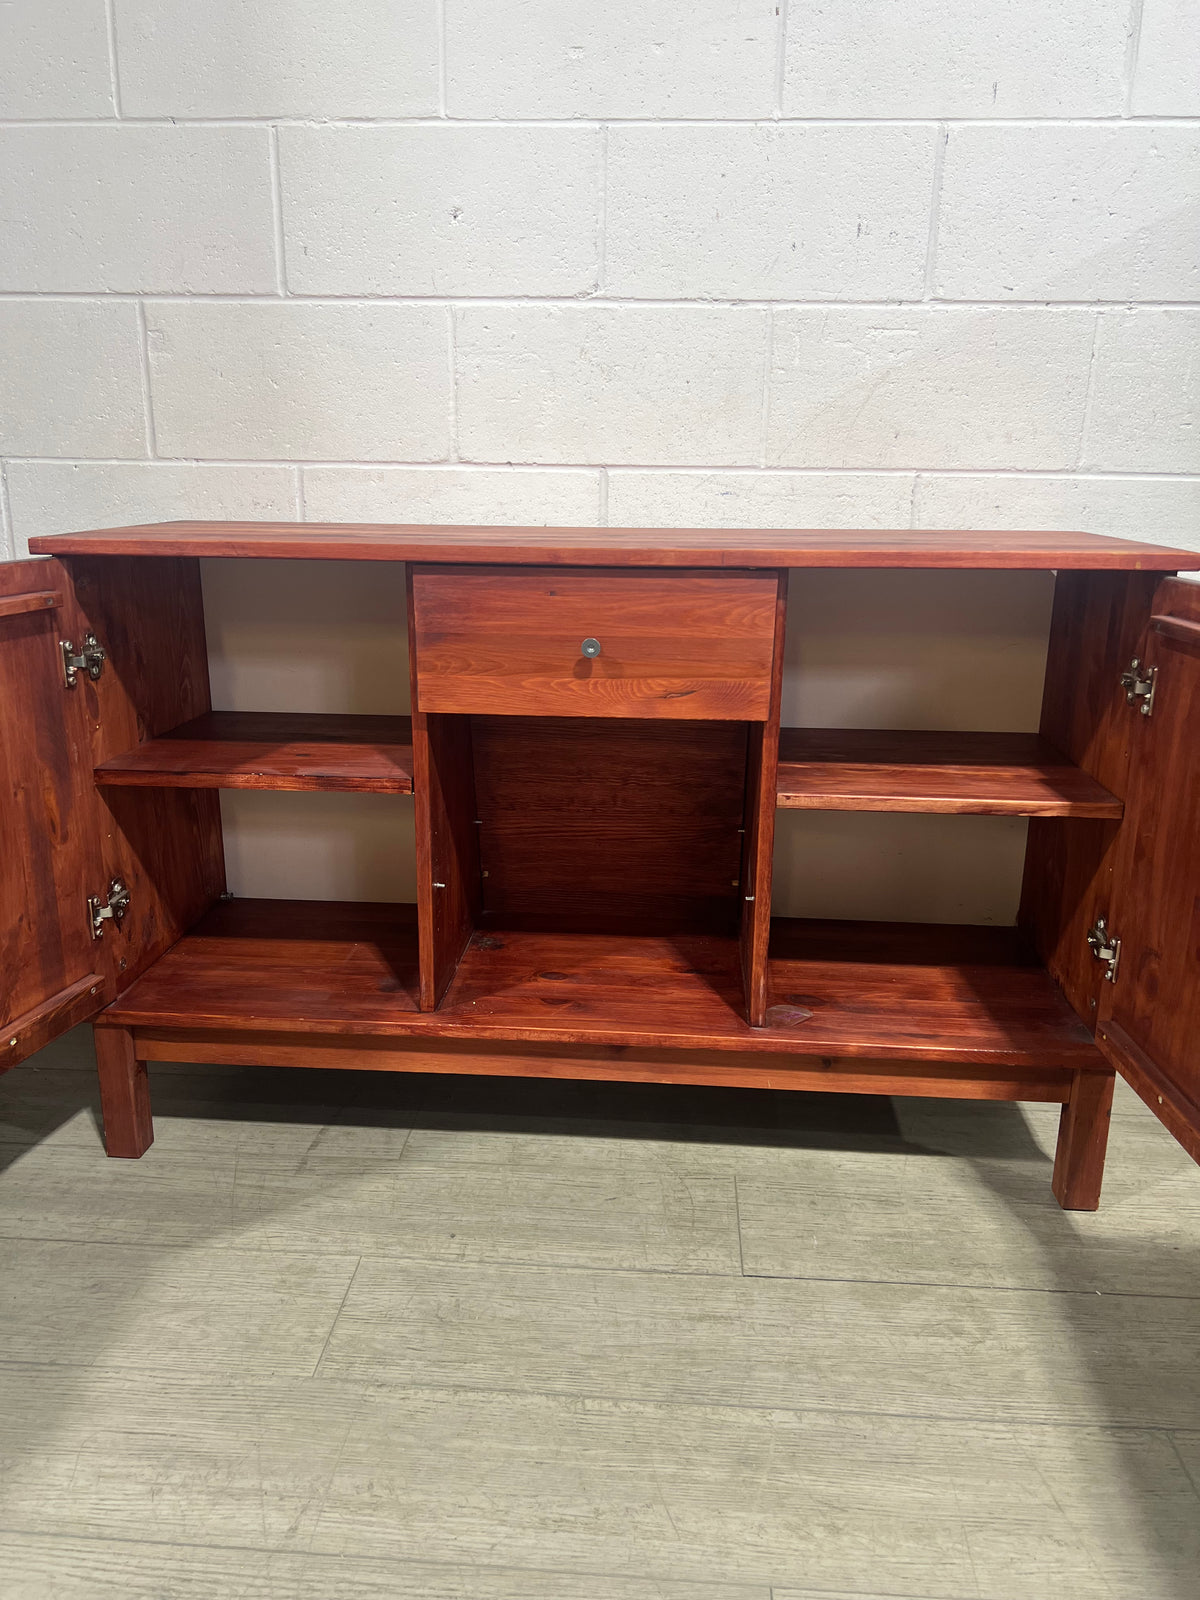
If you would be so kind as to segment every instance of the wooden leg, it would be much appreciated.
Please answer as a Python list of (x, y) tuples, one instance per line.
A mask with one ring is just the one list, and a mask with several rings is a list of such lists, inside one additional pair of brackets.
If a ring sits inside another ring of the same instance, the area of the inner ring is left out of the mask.
[(1062, 1107), (1058, 1140), (1052, 1178), (1052, 1190), (1061, 1207), (1071, 1210), (1095, 1210), (1099, 1208), (1115, 1080), (1113, 1072), (1076, 1072), (1069, 1101)]
[(146, 1062), (135, 1059), (132, 1033), (127, 1029), (97, 1026), (94, 1031), (106, 1151), (109, 1157), (139, 1158), (154, 1140)]

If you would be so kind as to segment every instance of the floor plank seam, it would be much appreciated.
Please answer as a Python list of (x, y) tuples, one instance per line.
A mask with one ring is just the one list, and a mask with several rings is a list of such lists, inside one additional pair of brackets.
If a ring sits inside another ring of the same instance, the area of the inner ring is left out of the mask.
[(556, 1272), (596, 1272), (735, 1281), (741, 1276), (735, 1269), (717, 1271), (707, 1268), (640, 1267), (631, 1265), (579, 1262), (549, 1262), (544, 1259), (446, 1256), (411, 1256), (389, 1253), (358, 1252), (353, 1249), (325, 1250), (316, 1244), (296, 1245), (243, 1245), (188, 1239), (160, 1242), (106, 1238), (83, 1235), (65, 1236), (28, 1233), (6, 1233), (0, 1224), (0, 1241), (56, 1244), (113, 1248), (136, 1248), (162, 1252), (196, 1249), (205, 1249), (241, 1256), (265, 1255), (269, 1256), (296, 1255), (323, 1260), (349, 1259), (357, 1255), (377, 1261), (448, 1267), (465, 1266), (543, 1269)]
[[(648, 1574), (577, 1567), (533, 1567), (490, 1562), (448, 1561), (427, 1555), (394, 1557), (355, 1553), (349, 1558), (361, 1565), (393, 1570), (398, 1566), (425, 1567), (449, 1571), (466, 1570), (472, 1573), (582, 1579), (599, 1579), (646, 1583), (680, 1583), (692, 1587), (715, 1588), (730, 1594), (730, 1580), (698, 1578), (677, 1579)], [(281, 1556), (340, 1565), (348, 1558), (341, 1551), (323, 1551), (301, 1546), (246, 1544), (156, 1539), (144, 1536), (113, 1536), (101, 1533), (76, 1533), (54, 1528), (13, 1527), (0, 1522), (0, 1536), (61, 1541), (83, 1545), (98, 1544), (118, 1546), (137, 1545), (159, 1549)], [(734, 1580), (734, 1591), (740, 1600), (765, 1600), (772, 1592), (769, 1584), (756, 1580), (745, 1585)], [(814, 1593), (845, 1594), (845, 1589), (808, 1591)], [(870, 1591), (870, 1600), (879, 1600), (878, 1591)], [(898, 1594), (894, 1600), (906, 1600)]]
[(739, 1269), (739, 1274), (743, 1279), (746, 1275), (745, 1264), (744, 1244), (740, 1212), (740, 1203), (736, 1170), (732, 1175), (735, 1223), (737, 1234)]
[(1051, 1296), (1094, 1298), (1127, 1298), (1189, 1302), (1200, 1300), (1200, 1293), (1194, 1295), (1174, 1294), (1148, 1289), (1101, 1289), (1031, 1284), (985, 1284), (934, 1279), (901, 1279), (829, 1276), (757, 1272), (750, 1270), (745, 1275), (749, 1280), (768, 1281), (877, 1285), (881, 1286), (963, 1290), (981, 1293), (1015, 1294), (1041, 1294)]
[(359, 1271), (362, 1265), (363, 1258), (361, 1254), (357, 1259), (344, 1293), (332, 1320), (320, 1353), (309, 1377), (315, 1378), (326, 1353), (340, 1317), (352, 1290)]
[(645, 1267), (628, 1264), (548, 1261), (536, 1258), (420, 1256), (365, 1251), (324, 1249), (318, 1244), (274, 1245), (228, 1243), (190, 1239), (160, 1242), (84, 1235), (45, 1235), (28, 1232), (6, 1232), (0, 1223), (0, 1243), (40, 1243), (166, 1252), (195, 1249), (218, 1251), (239, 1257), (297, 1255), (323, 1260), (351, 1259), (444, 1268), (491, 1267), (570, 1273), (630, 1274), (645, 1277), (673, 1277), (733, 1282), (743, 1277), (750, 1282), (818, 1283), (940, 1289), (1012, 1295), (1029, 1294), (1064, 1297), (1142, 1299), (1188, 1303), (1200, 1300), (1200, 1294), (1174, 1294), (1154, 1289), (1120, 1288), (1057, 1287), (1044, 1284), (982, 1283), (942, 1279), (902, 1279), (768, 1272), (751, 1269), (718, 1271), (710, 1268)]
[(1112, 1435), (1152, 1435), (1169, 1437), (1176, 1455), (1173, 1434), (1190, 1431), (1169, 1423), (1095, 1417), (1075, 1421), (1026, 1415), (1002, 1416), (984, 1411), (939, 1412), (836, 1405), (738, 1402), (691, 1398), (676, 1398), (573, 1389), (511, 1388), (497, 1385), (394, 1383), (375, 1377), (306, 1376), (235, 1373), (225, 1370), (199, 1371), (192, 1365), (185, 1370), (120, 1366), (105, 1367), (91, 1363), (26, 1362), (0, 1359), (0, 1370), (50, 1374), (95, 1375), (99, 1377), (148, 1377), (197, 1388), (220, 1385), (232, 1379), (252, 1391), (283, 1383), (343, 1390), (361, 1400), (380, 1393), (437, 1395), (449, 1400), (464, 1397), (594, 1403), (617, 1410), (715, 1411), (794, 1418), (837, 1417), (922, 1422), (951, 1426), (978, 1425), (1007, 1430), (1034, 1429)]
[(1177, 1433), (1187, 1430), (1168, 1429), (1167, 1433), (1171, 1448), (1186, 1478), (1198, 1500), (1200, 1500), (1200, 1484), (1194, 1476), (1178, 1446), (1177, 1439)]

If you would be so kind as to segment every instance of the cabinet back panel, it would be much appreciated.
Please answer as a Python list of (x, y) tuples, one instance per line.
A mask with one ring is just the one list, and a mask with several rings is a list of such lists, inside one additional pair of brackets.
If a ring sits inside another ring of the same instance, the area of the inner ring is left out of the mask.
[(736, 926), (747, 735), (744, 723), (622, 719), (474, 717), (472, 726), (484, 913), (495, 918), (534, 918), (546, 926), (588, 930), (631, 925), (645, 931), (691, 926), (729, 932)]

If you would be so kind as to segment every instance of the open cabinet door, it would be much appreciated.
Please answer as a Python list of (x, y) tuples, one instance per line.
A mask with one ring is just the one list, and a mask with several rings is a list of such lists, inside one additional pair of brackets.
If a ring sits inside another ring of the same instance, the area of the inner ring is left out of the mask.
[[(1193, 1158), (1200, 1162), (1200, 584), (1167, 578), (1156, 593), (1139, 672), (1141, 696), (1127, 714), (1136, 719), (1128, 791), (1114, 875), (1111, 911), (1107, 921), (1110, 980), (1101, 985), (1097, 1039), (1102, 1050)], [(1154, 692), (1148, 715), (1142, 712), (1152, 680)]]
[(60, 640), (69, 639), (79, 648), (83, 638), (69, 575), (57, 560), (37, 558), (0, 564), (0, 1025), (0, 1071), (13, 1066), (63, 1032), (97, 1012), (109, 997), (106, 949), (91, 934), (87, 902), (97, 854), (91, 746), (85, 697), (67, 686)]

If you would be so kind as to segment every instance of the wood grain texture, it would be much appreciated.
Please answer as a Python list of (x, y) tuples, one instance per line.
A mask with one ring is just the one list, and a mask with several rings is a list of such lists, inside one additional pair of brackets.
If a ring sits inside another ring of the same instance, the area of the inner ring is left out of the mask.
[[(90, 723), (93, 768), (210, 710), (207, 662), (199, 565), (195, 559), (73, 558), (68, 565), (83, 617), (107, 651), (107, 663), (98, 682), (81, 675), (77, 693)], [(113, 789), (97, 790), (99, 849), (91, 867), (89, 893), (103, 894), (111, 878), (121, 879), (131, 890), (130, 910), (119, 927), (107, 929), (99, 948), (119, 992), (191, 926), (225, 888), (219, 795), (195, 789)]]
[(415, 792), (416, 854), (422, 1009), (431, 1010), (441, 1002), (479, 918), (481, 893), (478, 831), (476, 827), (470, 719), (417, 712), (413, 719)]
[[(123, 1600), (161, 1600), (173, 1591), (189, 1600), (367, 1600), (455, 1600), (468, 1595), (474, 1600), (715, 1600), (712, 1586), (617, 1574), (584, 1574), (429, 1560), (383, 1561), (344, 1554), (322, 1556), (248, 1547), (236, 1550), (218, 1545), (163, 1544), (150, 1537), (142, 1541), (0, 1532), (0, 1560), (11, 1577), (18, 1600), (54, 1595), (54, 1600), (112, 1600), (111, 1570), (120, 1571)], [(828, 1595), (772, 1592), (764, 1585), (729, 1584), (721, 1587), (719, 1600), (845, 1600)], [(856, 1594), (852, 1600), (890, 1600), (884, 1596)]]
[(133, 1029), (135, 1055), (142, 1061), (189, 1063), (202, 1056), (207, 1064), (523, 1079), (546, 1079), (788, 1091), (980, 1101), (1064, 1103), (1072, 1090), (1073, 1072), (1048, 1065), (1034, 1068), (963, 1066), (759, 1052), (744, 1055), (720, 1048), (676, 1050), (618, 1045), (553, 1045), (493, 1040), (478, 1045), (455, 1038), (376, 1036), (366, 1033), (338, 1036), (205, 1028), (146, 1028)]
[(1037, 734), (784, 728), (781, 733), (777, 804), (787, 809), (1074, 817), (1119, 819), (1124, 808), (1121, 801)]
[(184, 1374), (308, 1378), (321, 1354), (357, 1264), (357, 1257), (323, 1252), (244, 1250), (198, 1246), (182, 1251), (148, 1253), (142, 1244), (0, 1238), (0, 1273), (8, 1283), (21, 1282), (25, 1293), (5, 1299), (5, 1359), (33, 1363), (49, 1362), (124, 1370), (147, 1368)]
[(21, 1015), (4, 1021), (0, 1038), (0, 1072), (16, 1065), (72, 1028), (93, 1017), (104, 1003), (106, 980), (102, 973), (92, 972)]
[[(525, 1264), (422, 1262), (364, 1258), (320, 1365), (317, 1377), (347, 1382), (567, 1393), (653, 1402), (860, 1410), (912, 1414), (938, 1394), (944, 1415), (1065, 1423), (1200, 1425), (1200, 1397), (1188, 1359), (1190, 1342), (1200, 1337), (1200, 1302), (1154, 1301), (1135, 1295), (1094, 1296), (1079, 1312), (1079, 1339), (1063, 1340), (1063, 1315), (1053, 1296), (1004, 1294), (935, 1283), (859, 1282), (581, 1271), (568, 1275)], [(807, 1213), (816, 1227), (838, 1230), (837, 1196), (811, 1196)], [(798, 1172), (807, 1152), (796, 1151), (787, 1167), (766, 1152), (761, 1169)], [(581, 1164), (588, 1159), (586, 1141), (577, 1137), (567, 1147)], [(754, 1170), (755, 1158), (743, 1149), (736, 1170)], [(1153, 1361), (1137, 1348), (1143, 1339), (1153, 1347)]]
[[(774, 1277), (953, 1284), (1002, 1291), (1020, 1289), (1083, 1296), (1092, 1304), (1111, 1295), (1200, 1296), (1200, 1264), (1194, 1243), (1200, 1190), (1192, 1163), (1149, 1117), (1114, 1118), (1105, 1178), (1105, 1204), (1085, 1219), (1069, 1216), (1051, 1198), (1050, 1177), (1061, 1115), (1035, 1109), (959, 1104), (923, 1099), (897, 1104), (900, 1138), (829, 1150), (808, 1150), (808, 1161), (739, 1170), (739, 1206), (746, 1273)], [(1068, 1317), (1059, 1334), (1071, 1344), (1076, 1308), (1058, 1300)], [(1103, 1368), (1079, 1360), (1080, 1385), (1088, 1385)], [(817, 1228), (796, 1227), (797, 1215), (823, 1219)], [(1143, 1312), (1148, 1324), (1156, 1320), (1152, 1301)], [(1103, 1343), (1091, 1347), (1102, 1359)]]
[(89, 779), (90, 753), (86, 697), (65, 687), (59, 641), (82, 627), (69, 576), (59, 562), (34, 559), (0, 564), (0, 598), (24, 598), (35, 592), (63, 594), (66, 604), (56, 608), (18, 606), (0, 617), (0, 882), (0, 1069), (14, 1066), (53, 1037), (101, 1008), (109, 975), (91, 940), (85, 905), (98, 854), (95, 799)]
[(776, 921), (766, 1027), (746, 1023), (736, 940), (708, 935), (643, 937), (484, 930), (473, 938), (439, 1011), (418, 1011), (415, 999), (416, 938), (412, 908), (299, 902), (223, 901), (103, 1015), (106, 1023), (140, 1029), (203, 1028), (348, 1036), (361, 1035), (780, 1053), (798, 1055), (1060, 1069), (1102, 1065), (1091, 1037), (1012, 930), (934, 926)]
[(209, 712), (98, 765), (94, 779), (103, 787), (209, 788), (409, 794), (413, 789), (411, 720), (407, 717), (243, 712)]
[(135, 1159), (144, 1154), (154, 1140), (148, 1079), (145, 1063), (136, 1058), (131, 1033), (126, 1029), (96, 1025), (94, 1036), (106, 1154), (111, 1157)]
[[(64, 596), (60, 590), (44, 589), (0, 594), (0, 619), (29, 613), (42, 612), (61, 608)], [(28, 565), (22, 562), (22, 567), (28, 571)], [(43, 576), (40, 572), (35, 576)], [(17, 581), (11, 578), (9, 582)]]
[[(1043, 738), (1115, 796), (1127, 802), (1130, 752), (1140, 715), (1128, 705), (1118, 680), (1143, 643), (1161, 573), (1060, 572), (1056, 582), (1040, 729)], [(1094, 1025), (1103, 970), (1092, 956), (1085, 936), (1099, 915), (1109, 913), (1118, 825), (1114, 820), (1037, 818), (1030, 821), (1018, 922), (1026, 929), (1045, 964), (1079, 1014)]]
[[(1149, 633), (1144, 662), (1158, 671), (1153, 715), (1134, 715), (1132, 772), (1127, 815), (1120, 834), (1109, 925), (1122, 943), (1116, 982), (1102, 984), (1098, 1038), (1117, 1066), (1196, 1158), (1200, 1160), (1200, 847), (1200, 625), (1200, 586), (1175, 580), (1163, 584), (1155, 601), (1156, 622)], [(1158, 617), (1181, 625), (1162, 627)]]
[(1099, 1208), (1109, 1134), (1115, 1075), (1111, 1072), (1081, 1072), (1076, 1074), (1068, 1102), (1063, 1106), (1052, 1178), (1052, 1191), (1063, 1209), (1095, 1211)]
[[(470, 719), (414, 711), (412, 718), (417, 903), (419, 1002), (421, 1010), (433, 1010), (440, 1004), (479, 917), (481, 892)], [(417, 661), (414, 626), (414, 573), (410, 567), (406, 576), (411, 701), (417, 706)]]
[(60, 554), (351, 559), (572, 566), (829, 567), (1179, 571), (1200, 569), (1200, 552), (1076, 532), (1035, 531), (632, 529), (181, 521), (38, 537), (29, 543), (35, 554)]
[(765, 722), (750, 724), (744, 810), (742, 863), (740, 875), (742, 910), (739, 944), (746, 1016), (753, 1028), (764, 1025), (768, 1000), (768, 967), (771, 921), (774, 844), (776, 815), (788, 575), (784, 570), (777, 575), (769, 704)]
[[(540, 1568), (556, 1581), (513, 1589), (510, 1600), (571, 1600), (583, 1575), (641, 1572), (660, 1579), (656, 1600), (679, 1600), (668, 1582), (702, 1581), (725, 1600), (730, 1585), (800, 1583), (820, 1593), (861, 1592), (861, 1574), (884, 1595), (1035, 1596), (1048, 1570), (1064, 1596), (1102, 1595), (1097, 1573), (1113, 1592), (1149, 1600), (1183, 1600), (1200, 1556), (1194, 1490), (1169, 1438), (1161, 1431), (1033, 1425), (932, 1415), (863, 1414), (859, 1411), (641, 1402), (489, 1389), (374, 1386), (245, 1378), (42, 1370), (35, 1388), (26, 1368), (0, 1369), (0, 1395), (15, 1473), (7, 1474), (0, 1506), (5, 1525), (71, 1537), (144, 1538), (235, 1553), (256, 1550), (395, 1563), (451, 1553), (438, 1598), (493, 1600), (469, 1569)], [(625, 1600), (627, 1592), (594, 1580), (589, 1600)], [(329, 1597), (326, 1568), (316, 1566), (307, 1597)], [(389, 1593), (425, 1599), (400, 1578)], [(224, 1594), (256, 1594), (233, 1579)]]
[[(763, 719), (768, 715), (776, 602), (775, 575), (677, 572), (658, 574), (532, 569), (418, 567), (413, 574), (412, 638), (416, 667), (414, 702), (423, 712), (689, 719)], [(580, 651), (584, 639), (598, 640), (601, 653), (591, 660)]]
[(485, 921), (537, 916), (545, 928), (582, 931), (699, 931), (731, 933), (737, 924), (739, 866), (747, 739), (745, 723), (620, 719), (477, 717), (471, 721), (482, 874), (482, 908)]

